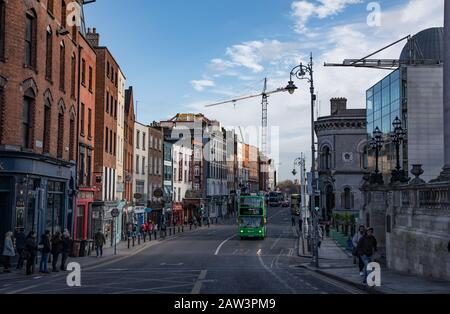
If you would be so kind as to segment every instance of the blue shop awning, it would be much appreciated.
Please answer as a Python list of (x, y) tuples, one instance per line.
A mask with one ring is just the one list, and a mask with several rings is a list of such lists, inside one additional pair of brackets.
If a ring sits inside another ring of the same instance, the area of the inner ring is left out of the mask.
[(145, 213), (150, 213), (154, 210), (152, 208), (145, 208)]

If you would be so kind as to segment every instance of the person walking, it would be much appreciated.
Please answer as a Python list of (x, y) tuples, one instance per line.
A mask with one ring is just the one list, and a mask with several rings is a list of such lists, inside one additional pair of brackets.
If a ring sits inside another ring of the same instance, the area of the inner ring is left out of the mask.
[(359, 262), (359, 266), (360, 276), (364, 276), (364, 263), (361, 255), (358, 254), (358, 248), (357, 250), (358, 244), (359, 242), (366, 232), (366, 230), (365, 226), (361, 225), (359, 228), (357, 233), (353, 236), (352, 243), (353, 245), (352, 254), (354, 257), (354, 262), (356, 265), (356, 260), (357, 258)]
[(303, 222), (302, 218), (299, 218), (299, 229), (300, 233), (302, 233), (303, 227)]
[(62, 271), (66, 271), (66, 264), (68, 256), (70, 252), (71, 244), (71, 240), (69, 231), (66, 228), (63, 233), (61, 243), (62, 241), (61, 250), (61, 259), (60, 270)]
[(52, 238), (51, 244), (52, 264), (52, 272), (59, 272), (57, 265), (58, 263), (59, 256), (62, 251), (62, 240), (60, 232), (56, 232), (56, 233)]
[(97, 258), (102, 257), (103, 253), (103, 245), (107, 244), (106, 243), (106, 239), (105, 236), (101, 231), (99, 228), (96, 234), (95, 233), (94, 242), (95, 240)]
[(48, 270), (48, 263), (49, 255), (51, 252), (50, 231), (46, 230), (44, 234), (41, 237), (40, 248), (41, 246), (41, 256), (39, 272), (44, 273), (50, 273)]
[(323, 231), (322, 226), (319, 225), (318, 228), (318, 244), (317, 244), (319, 249), (321, 248), (321, 244), (323, 240)]
[(25, 248), (23, 252), (23, 256), (26, 261), (26, 274), (31, 276), (34, 272), (34, 263), (36, 259), (38, 248), (38, 246), (36, 242), (36, 234), (34, 231), (30, 231), (26, 239), (26, 241)]
[(291, 225), (294, 227), (296, 223), (295, 220), (294, 216), (291, 216)]
[(18, 255), (18, 260), (17, 264), (16, 269), (22, 269), (24, 264), (23, 252), (25, 248), (26, 244), (26, 236), (23, 228), (20, 228), (15, 237), (16, 241), (16, 248)]
[(11, 264), (11, 257), (15, 257), (15, 251), (12, 239), (13, 233), (9, 230), (5, 235), (4, 246), (3, 253), (2, 253), (4, 260), (3, 267), (4, 265), (4, 273), (9, 273), (12, 271), (10, 270)]
[(362, 259), (364, 263), (364, 276), (363, 283), (366, 284), (368, 275), (367, 267), (373, 260), (373, 256), (376, 251), (377, 253), (377, 243), (376, 239), (373, 234), (374, 233), (374, 229), (373, 228), (369, 228), (366, 233), (360, 240), (358, 243), (357, 250), (358, 250), (358, 254), (362, 256)]

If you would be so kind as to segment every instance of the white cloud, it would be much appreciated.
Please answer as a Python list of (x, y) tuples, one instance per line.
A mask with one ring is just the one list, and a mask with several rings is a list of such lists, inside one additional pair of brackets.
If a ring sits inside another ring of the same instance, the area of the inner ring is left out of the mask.
[(359, 0), (318, 0), (319, 4), (315, 4), (309, 1), (302, 0), (293, 2), (291, 6), (292, 11), (291, 14), (296, 20), (295, 28), (296, 32), (300, 33), (304, 33), (307, 29), (307, 23), (311, 17), (315, 16), (321, 19), (337, 14), (343, 11), (348, 5), (360, 3), (363, 1)]
[(206, 87), (214, 87), (215, 85), (214, 81), (208, 80), (193, 80), (190, 82), (194, 89), (200, 92), (204, 91)]
[[(242, 82), (238, 81), (229, 89), (218, 83), (220, 75), (231, 73), (238, 77), (249, 72), (260, 79), (267, 75), (270, 79), (268, 88), (273, 89), (286, 85), (290, 69), (301, 60), (306, 62), (310, 50), (314, 51), (316, 90), (320, 99), (321, 115), (329, 114), (329, 99), (335, 97), (347, 97), (349, 108), (365, 108), (365, 90), (390, 72), (381, 70), (346, 68), (326, 68), (322, 66), (324, 62), (341, 62), (345, 59), (362, 57), (409, 34), (413, 35), (426, 28), (443, 25), (443, 0), (411, 0), (401, 5), (397, 5), (389, 10), (382, 7), (381, 27), (368, 27), (364, 13), (359, 23), (337, 24), (333, 27), (319, 30), (318, 36), (294, 41), (270, 40), (258, 40), (241, 43), (227, 48), (225, 56), (211, 60), (207, 70), (217, 74), (217, 89), (229, 91), (237, 91), (233, 96), (242, 95)], [(310, 145), (310, 119), (309, 90), (306, 82), (295, 82), (300, 89), (292, 96), (285, 93), (272, 95), (269, 99), (269, 126), (280, 126), (280, 152), (281, 162), (280, 179), (292, 178), (291, 172), (293, 159), (305, 151), (309, 157)], [(220, 121), (225, 125), (246, 126), (259, 126), (261, 122), (261, 98), (257, 98), (237, 103), (235, 109), (233, 105), (204, 109), (204, 104), (215, 102), (219, 99), (193, 104), (192, 108)], [(327, 6), (328, 10), (322, 9), (322, 16), (326, 14), (333, 15), (344, 9), (350, 2), (346, 1), (321, 1), (321, 5)], [(392, 47), (375, 57), (379, 58), (398, 58), (405, 42)], [(315, 5), (315, 11), (308, 17), (315, 16), (320, 17)], [(262, 84), (254, 85), (254, 91), (260, 91)]]

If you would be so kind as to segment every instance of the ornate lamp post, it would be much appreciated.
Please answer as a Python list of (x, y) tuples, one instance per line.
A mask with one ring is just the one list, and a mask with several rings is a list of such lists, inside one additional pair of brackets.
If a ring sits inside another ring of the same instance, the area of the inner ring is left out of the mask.
[(373, 133), (373, 138), (370, 142), (369, 144), (372, 150), (375, 150), (376, 164), (375, 172), (371, 174), (370, 181), (371, 184), (378, 184), (383, 185), (384, 183), (383, 177), (379, 170), (379, 153), (381, 149), (383, 146), (383, 134), (380, 130), (377, 126)]
[[(293, 68), (290, 73), (290, 79), (285, 89), (292, 95), (298, 89), (293, 80), (293, 76), (300, 80), (306, 80), (310, 84), (311, 108), (311, 152), (312, 150), (311, 167), (312, 180), (311, 184), (313, 187), (313, 193), (310, 204), (311, 209), (311, 213), (316, 213), (316, 208), (320, 205), (315, 203), (315, 195), (318, 189), (316, 178), (316, 171), (315, 167), (316, 155), (315, 143), (314, 124), (314, 107), (316, 98), (314, 84), (313, 73), (314, 75), (313, 66), (313, 57), (311, 52), (309, 64), (307, 65), (301, 64)], [(319, 267), (318, 244), (318, 215), (316, 214), (313, 218), (314, 221), (313, 226), (314, 237), (313, 245), (314, 259), (313, 263), (315, 267)]]
[(401, 169), (400, 160), (400, 146), (403, 142), (407, 134), (406, 130), (403, 129), (401, 120), (397, 117), (393, 122), (393, 126), (394, 130), (391, 134), (391, 139), (394, 144), (396, 148), (396, 168), (392, 172), (391, 183), (399, 182), (404, 183), (408, 182), (409, 179), (405, 171)]

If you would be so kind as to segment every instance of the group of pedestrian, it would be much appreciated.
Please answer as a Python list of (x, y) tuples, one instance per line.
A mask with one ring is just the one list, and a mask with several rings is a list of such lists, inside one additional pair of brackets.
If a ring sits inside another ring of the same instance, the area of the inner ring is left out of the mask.
[[(18, 256), (18, 259), (16, 269), (19, 270), (23, 269), (24, 264), (26, 261), (26, 274), (30, 275), (34, 273), (34, 266), (39, 250), (41, 253), (39, 272), (44, 273), (50, 273), (48, 269), (48, 260), (51, 253), (52, 259), (52, 272), (66, 271), (66, 265), (71, 245), (71, 240), (69, 231), (65, 229), (64, 233), (57, 232), (51, 237), (49, 229), (42, 235), (39, 245), (36, 240), (36, 234), (34, 231), (30, 231), (26, 237), (23, 229), (19, 229), (15, 235), (11, 232), (5, 233), (5, 238), (3, 252), (3, 264), (5, 273), (11, 273), (11, 259)], [(58, 270), (58, 261), (61, 254), (61, 262)], [(13, 240), (15, 238), (15, 246)]]
[(357, 233), (354, 236), (352, 240), (353, 248), (352, 253), (355, 258), (355, 264), (357, 258), (358, 260), (360, 274), (363, 278), (363, 283), (365, 284), (367, 280), (368, 275), (368, 271), (367, 269), (368, 265), (374, 261), (374, 256), (378, 249), (377, 246), (377, 241), (374, 235), (374, 228), (367, 228), (364, 226), (360, 226)]

